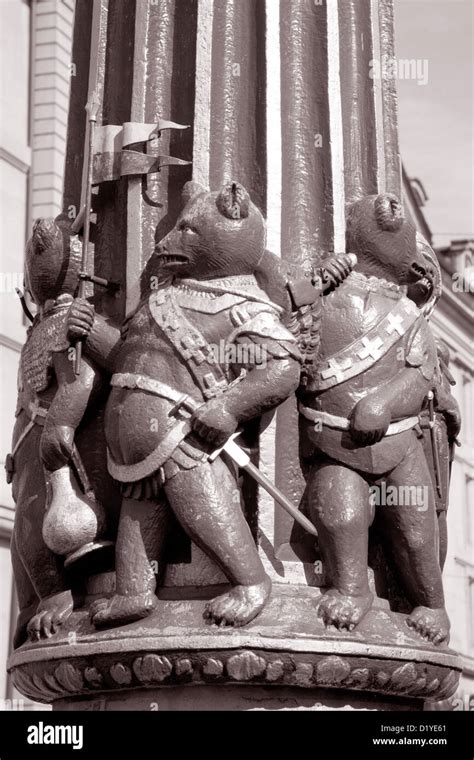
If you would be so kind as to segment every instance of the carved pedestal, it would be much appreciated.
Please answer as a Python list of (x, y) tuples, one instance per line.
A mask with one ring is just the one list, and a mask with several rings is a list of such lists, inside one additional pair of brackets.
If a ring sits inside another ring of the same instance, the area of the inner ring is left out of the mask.
[(89, 623), (86, 609), (75, 611), (64, 629), (51, 640), (22, 646), (12, 657), (9, 663), (15, 685), (23, 694), (37, 701), (51, 703), (56, 710), (252, 710), (256, 709), (285, 710), (421, 710), (425, 700), (439, 700), (451, 696), (457, 687), (461, 666), (458, 658), (449, 648), (429, 646), (416, 637), (405, 624), (405, 616), (388, 611), (381, 599), (355, 632), (343, 634), (326, 630), (316, 615), (315, 608), (321, 590), (313, 588), (277, 585), (265, 612), (244, 629), (232, 630), (206, 625), (202, 618), (204, 600), (160, 600), (157, 609), (147, 620), (107, 631), (96, 631)]

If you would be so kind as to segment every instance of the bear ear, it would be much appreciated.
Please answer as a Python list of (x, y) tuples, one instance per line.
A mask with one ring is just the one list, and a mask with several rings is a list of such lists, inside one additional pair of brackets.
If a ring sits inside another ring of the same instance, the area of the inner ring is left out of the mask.
[(248, 193), (244, 187), (238, 182), (232, 181), (224, 186), (221, 190), (216, 200), (216, 205), (220, 213), (230, 219), (238, 220), (248, 217), (250, 208), (250, 198)]
[(182, 201), (184, 206), (195, 196), (209, 191), (202, 185), (194, 181), (189, 181), (184, 184), (181, 195)]
[(374, 206), (375, 216), (378, 226), (385, 231), (396, 231), (402, 227), (404, 220), (403, 206), (397, 196), (387, 193), (377, 196)]

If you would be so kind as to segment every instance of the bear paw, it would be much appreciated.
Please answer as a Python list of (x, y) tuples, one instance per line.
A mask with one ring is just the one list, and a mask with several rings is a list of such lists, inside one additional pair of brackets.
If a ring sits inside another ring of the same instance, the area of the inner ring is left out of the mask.
[(141, 594), (130, 596), (121, 595), (117, 594), (109, 599), (100, 599), (94, 602), (90, 608), (90, 619), (94, 626), (99, 627), (122, 625), (147, 617), (153, 610), (157, 603), (157, 598), (150, 592), (148, 591)]
[(37, 641), (43, 638), (49, 638), (67, 621), (73, 610), (73, 600), (71, 591), (67, 590), (53, 595), (40, 601), (35, 615), (32, 617), (27, 626), (28, 637), (33, 641)]
[(444, 608), (436, 609), (432, 609), (422, 606), (417, 606), (406, 620), (406, 624), (417, 632), (424, 639), (437, 645), (449, 642), (450, 621)]
[(357, 596), (345, 595), (335, 589), (331, 589), (325, 593), (318, 606), (318, 617), (322, 618), (326, 626), (333, 625), (340, 630), (345, 629), (352, 631), (361, 621), (366, 614), (371, 608), (373, 600), (373, 593), (367, 592), (366, 594)]
[(261, 583), (249, 586), (237, 585), (228, 592), (219, 596), (207, 603), (204, 613), (204, 618), (220, 626), (231, 625), (237, 627), (245, 625), (255, 618), (263, 608), (270, 594), (271, 588), (271, 581), (268, 577)]

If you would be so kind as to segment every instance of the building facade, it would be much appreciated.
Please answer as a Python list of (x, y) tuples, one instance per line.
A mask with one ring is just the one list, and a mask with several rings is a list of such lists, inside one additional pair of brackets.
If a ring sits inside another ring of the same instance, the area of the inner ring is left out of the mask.
[[(43, 216), (56, 216), (61, 209), (69, 91), (71, 73), (71, 42), (75, 0), (4, 0), (0, 3), (1, 65), (1, 104), (3, 116), (0, 127), (0, 198), (1, 234), (0, 344), (2, 429), (0, 435), (1, 458), (3, 463), (10, 446), (16, 400), (16, 375), (19, 355), (26, 331), (25, 321), (15, 288), (23, 288), (23, 253), (28, 233), (35, 218)], [(11, 487), (0, 477), (0, 705), (10, 706), (9, 700), (21, 697), (13, 692), (5, 666), (11, 643), (16, 607), (9, 548), (14, 512)]]
[[(7, 117), (2, 120), (0, 137), (2, 238), (0, 336), (2, 427), (0, 443), (2, 462), (9, 450), (16, 398), (16, 373), (19, 354), (25, 334), (25, 321), (14, 289), (23, 285), (22, 265), (24, 245), (33, 220), (39, 216), (54, 216), (62, 210), (62, 193), (70, 81), (75, 72), (71, 56), (74, 0), (5, 0), (0, 4), (2, 37), (2, 106)], [(451, 368), (457, 383), (455, 390), (463, 415), (462, 448), (457, 449), (453, 469), (449, 515), (449, 550), (444, 574), (448, 609), (452, 622), (452, 647), (462, 654), (465, 670), (458, 707), (467, 705), (469, 696), (474, 693), (474, 433), (472, 414), (473, 377), (472, 338), (473, 296), (469, 269), (472, 265), (472, 241), (462, 241), (438, 252), (443, 274), (443, 297), (432, 319), (433, 329), (449, 346), (451, 353)], [(10, 488), (1, 477), (0, 491), (0, 706), (20, 696), (13, 691), (5, 670), (16, 610), (9, 550), (14, 511)], [(421, 208), (422, 200), (408, 177), (403, 175), (403, 190), (405, 208), (423, 235), (430, 241), (431, 235)], [(198, 50), (198, 56), (205, 56), (206, 50)]]

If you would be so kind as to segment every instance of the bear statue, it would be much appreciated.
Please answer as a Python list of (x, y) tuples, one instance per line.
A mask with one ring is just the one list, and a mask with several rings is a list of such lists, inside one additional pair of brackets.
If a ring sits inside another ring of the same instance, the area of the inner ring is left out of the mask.
[[(441, 338), (435, 338), (438, 355), (439, 370), (435, 385), (420, 416), (420, 426), (423, 436), (423, 443), (428, 464), (430, 468), (435, 494), (438, 523), (439, 558), (441, 569), (443, 569), (447, 553), (447, 514), (452, 463), (454, 455), (454, 446), (459, 444), (458, 437), (461, 427), (461, 416), (459, 406), (450, 389), (456, 384), (449, 368), (450, 356), (449, 348)], [(410, 283), (407, 288), (407, 295), (414, 301), (428, 321), (441, 295), (442, 285), (441, 269), (434, 251), (424, 237), (417, 233), (417, 248), (426, 260), (428, 274), (432, 284), (428, 290), (417, 281)]]
[(107, 324), (85, 300), (77, 299), (69, 316), (69, 336), (84, 339), (87, 352), (106, 367), (115, 353), (106, 417), (109, 473), (121, 484), (123, 496), (116, 549), (116, 594), (110, 599), (98, 599), (91, 607), (91, 621), (97, 626), (118, 625), (147, 616), (156, 605), (156, 578), (149, 563), (156, 561), (161, 568), (166, 561), (168, 519), (172, 513), (192, 540), (220, 565), (232, 586), (229, 591), (207, 603), (205, 617), (219, 625), (245, 625), (263, 609), (271, 588), (243, 510), (235, 503), (236, 477), (233, 469), (221, 455), (210, 462), (209, 455), (235, 433), (242, 424), (277, 406), (297, 389), (300, 372), (300, 354), (295, 336), (280, 322), (283, 308), (273, 303), (256, 281), (255, 272), (265, 251), (265, 221), (245, 189), (237, 182), (228, 183), (218, 192), (209, 192), (192, 181), (183, 190), (185, 205), (172, 231), (156, 247), (149, 268), (151, 289), (120, 331)]
[(29, 636), (32, 640), (52, 636), (68, 618), (73, 608), (73, 593), (66, 567), (83, 557), (91, 570), (93, 564), (90, 553), (111, 545), (111, 540), (102, 540), (106, 525), (103, 503), (117, 503), (117, 487), (102, 469), (106, 467), (105, 443), (100, 412), (101, 399), (108, 388), (102, 373), (85, 352), (79, 376), (75, 376), (70, 344), (66, 334), (66, 319), (77, 288), (81, 266), (81, 244), (78, 236), (72, 235), (68, 221), (59, 219), (36, 219), (25, 255), (25, 285), (37, 309), (21, 353), (18, 377), (18, 399), (11, 454), (7, 456), (7, 480), (11, 483), (16, 509), (11, 549), (19, 612), (14, 645), (19, 646)]
[(156, 605), (156, 578), (151, 565), (166, 566), (170, 518), (173, 514), (190, 538), (219, 564), (233, 587), (207, 604), (204, 617), (220, 625), (244, 626), (262, 610), (272, 586), (263, 568), (255, 542), (241, 507), (236, 505), (236, 473), (225, 458), (209, 456), (244, 424), (272, 410), (294, 392), (299, 383), (301, 365), (309, 364), (319, 341), (320, 295), (331, 291), (351, 272), (355, 256), (335, 257), (311, 277), (290, 280), (283, 264), (265, 248), (266, 228), (262, 215), (239, 182), (229, 182), (218, 192), (211, 192), (191, 181), (183, 189), (184, 207), (173, 230), (158, 245), (146, 268), (150, 283), (147, 294), (120, 331), (104, 321), (85, 300), (76, 299), (69, 315), (69, 334), (72, 339), (85, 338), (88, 353), (113, 373), (106, 417), (109, 473), (121, 484), (123, 497), (116, 552), (116, 594), (110, 599), (97, 600), (91, 607), (91, 619), (96, 626), (120, 625), (147, 616)]
[[(320, 353), (308, 383), (298, 391), (299, 401), (302, 464), (308, 474), (307, 493), (310, 514), (317, 528), (328, 586), (317, 609), (325, 624), (353, 631), (373, 605), (373, 596), (368, 583), (368, 555), (369, 527), (375, 519), (384, 543), (385, 560), (393, 566), (412, 609), (406, 624), (434, 645), (449, 641), (449, 622), (445, 609), (440, 566), (438, 558), (436, 510), (432, 480), (421, 440), (419, 417), (428, 396), (438, 381), (439, 371), (436, 344), (423, 314), (406, 294), (408, 286), (416, 282), (419, 297), (424, 300), (433, 287), (426, 259), (417, 247), (416, 229), (404, 216), (400, 201), (390, 193), (355, 200), (349, 210), (347, 220), (347, 250), (357, 255), (358, 265), (344, 281), (323, 303)], [(375, 506), (373, 493), (385, 488), (399, 495), (409, 493), (413, 502)]]

